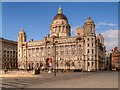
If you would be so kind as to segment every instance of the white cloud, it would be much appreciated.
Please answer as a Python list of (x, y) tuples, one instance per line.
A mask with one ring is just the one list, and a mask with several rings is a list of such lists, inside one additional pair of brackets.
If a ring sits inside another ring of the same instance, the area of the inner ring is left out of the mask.
[(99, 22), (95, 24), (97, 25), (95, 26), (117, 26), (117, 24), (109, 23), (103, 22)]
[(113, 47), (118, 47), (118, 40), (115, 41), (113, 40), (109, 41), (106, 41), (106, 50), (111, 50), (115, 48)]
[(117, 39), (118, 37), (118, 30), (114, 30), (110, 29), (112, 30), (108, 30), (103, 33), (102, 33), (104, 37), (104, 38), (109, 39)]
[(107, 27), (111, 27), (114, 29), (111, 29), (107, 30), (102, 33), (104, 37), (105, 41), (106, 49), (109, 50), (113, 49), (114, 47), (118, 46), (118, 30), (115, 29), (118, 29), (118, 25), (114, 23), (101, 22), (97, 22), (99, 23), (96, 23), (96, 28), (102, 28), (103, 26)]
[(106, 48), (108, 50), (110, 50), (117, 46), (118, 48), (118, 30), (114, 30), (110, 29), (112, 30), (108, 30), (102, 33), (103, 37), (104, 36)]

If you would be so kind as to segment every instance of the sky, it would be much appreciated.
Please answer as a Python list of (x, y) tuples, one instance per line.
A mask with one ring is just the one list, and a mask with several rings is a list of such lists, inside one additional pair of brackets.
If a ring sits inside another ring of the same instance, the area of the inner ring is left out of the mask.
[(31, 39), (38, 40), (42, 40), (46, 35), (50, 33), (50, 25), (53, 20), (54, 17), (57, 13), (59, 6), (61, 6), (64, 14), (66, 16), (71, 27), (71, 32), (72, 36), (75, 36), (75, 31), (77, 27), (82, 27), (89, 16), (90, 16), (95, 23), (96, 27), (96, 34), (101, 33), (102, 33), (105, 39), (105, 44), (108, 50), (113, 49), (116, 45), (117, 47), (118, 39), (118, 3), (116, 2), (33, 2), (35, 3), (31, 2), (3, 2), (2, 5), (2, 37), (6, 39), (17, 41), (17, 37), (20, 30), (22, 28), (24, 29), (27, 35), (27, 41), (29, 41)]

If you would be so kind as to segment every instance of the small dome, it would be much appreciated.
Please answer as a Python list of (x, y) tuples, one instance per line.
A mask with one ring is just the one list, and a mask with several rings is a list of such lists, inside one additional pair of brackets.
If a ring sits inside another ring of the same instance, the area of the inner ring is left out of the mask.
[(94, 23), (92, 19), (90, 18), (92, 17), (88, 17), (88, 20), (87, 18), (86, 23)]
[(19, 33), (20, 34), (26, 34), (24, 30), (25, 29), (21, 29)]
[(104, 45), (104, 38), (102, 34), (100, 32), (97, 36), (98, 41), (103, 45)]
[(100, 33), (96, 36), (99, 38), (104, 38), (102, 34)]
[(66, 16), (65, 15), (61, 13), (60, 15), (59, 13), (54, 17), (54, 21), (56, 19), (63, 19), (67, 20)]

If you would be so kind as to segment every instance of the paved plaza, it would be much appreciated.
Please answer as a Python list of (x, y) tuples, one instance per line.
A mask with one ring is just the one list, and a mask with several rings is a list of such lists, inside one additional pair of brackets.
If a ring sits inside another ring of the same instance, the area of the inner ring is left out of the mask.
[(118, 88), (118, 72), (112, 71), (99, 71), (95, 72), (69, 72), (61, 73), (57, 73), (57, 76), (55, 77), (52, 72), (51, 74), (46, 73), (42, 73), (36, 77), (10, 77), (12, 78), (8, 77), (2, 78), (2, 82), (1, 83), (3, 88)]

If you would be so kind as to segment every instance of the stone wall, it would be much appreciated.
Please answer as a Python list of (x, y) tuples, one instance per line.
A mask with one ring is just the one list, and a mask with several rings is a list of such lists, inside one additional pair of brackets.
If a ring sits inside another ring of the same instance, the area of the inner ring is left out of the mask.
[(1, 72), (0, 70), (0, 74), (7, 74), (20, 75), (28, 75), (33, 74), (33, 71), (25, 71), (21, 70), (9, 71), (2, 70)]

